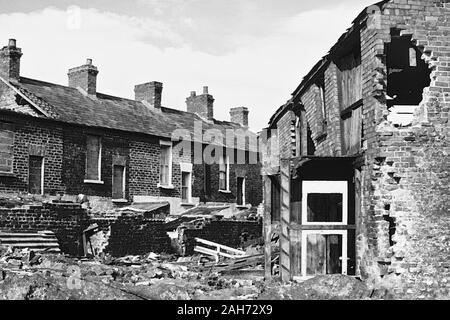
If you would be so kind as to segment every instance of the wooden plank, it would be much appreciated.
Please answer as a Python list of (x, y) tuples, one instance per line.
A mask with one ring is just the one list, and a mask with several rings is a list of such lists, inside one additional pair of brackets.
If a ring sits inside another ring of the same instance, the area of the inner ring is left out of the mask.
[(286, 282), (291, 280), (290, 267), (290, 245), (289, 234), (290, 212), (290, 159), (282, 159), (281, 162), (281, 217), (280, 252), (280, 273), (282, 281)]
[(227, 251), (232, 252), (238, 255), (245, 255), (245, 253), (244, 251), (233, 248), (223, 245), (207, 240), (199, 238), (195, 238), (196, 241), (200, 243), (222, 249)]
[(292, 277), (299, 276), (301, 275), (301, 251), (302, 231), (300, 230), (291, 229), (289, 230), (290, 234), (291, 258), (291, 271)]
[(272, 184), (269, 176), (264, 176), (264, 208), (263, 225), (264, 247), (264, 275), (266, 280), (270, 280), (272, 276), (271, 267), (271, 237), (272, 233), (271, 228), (272, 225), (271, 220), (271, 200), (272, 192), (271, 190)]

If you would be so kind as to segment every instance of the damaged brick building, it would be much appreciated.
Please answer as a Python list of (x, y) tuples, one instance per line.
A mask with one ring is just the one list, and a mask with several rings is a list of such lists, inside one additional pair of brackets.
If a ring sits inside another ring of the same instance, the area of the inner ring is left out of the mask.
[[(83, 66), (70, 69), (68, 73), (68, 87), (23, 77), (20, 72), (21, 49), (16, 46), (16, 40), (12, 39), (0, 52), (0, 192), (11, 193), (27, 193), (51, 196), (85, 194), (93, 205), (102, 208), (115, 208), (134, 202), (169, 201), (171, 213), (179, 213), (201, 202), (215, 202), (236, 203), (240, 205), (258, 205), (262, 200), (262, 186), (257, 155), (256, 143), (238, 143), (238, 137), (257, 137), (248, 128), (248, 108), (240, 107), (230, 109), (231, 121), (214, 120), (213, 96), (208, 93), (208, 87), (203, 87), (203, 93), (198, 96), (194, 90), (186, 100), (187, 112), (162, 106), (162, 82), (151, 82), (134, 86), (135, 100), (127, 99), (99, 93), (96, 87), (98, 70), (89, 58)], [(194, 159), (194, 151), (200, 150), (200, 154), (212, 142), (203, 134), (209, 130), (215, 130), (225, 136), (227, 130), (236, 133), (235, 139), (216, 144), (223, 150), (222, 158), (214, 163)], [(240, 164), (231, 161), (240, 152), (244, 154), (246, 160)], [(175, 134), (178, 130), (187, 131), (187, 137), (180, 137)], [(196, 135), (196, 124), (200, 128)], [(252, 164), (249, 159), (256, 159)], [(190, 148), (186, 149), (186, 141)]]
[(399, 290), (420, 296), (448, 294), (450, 227), (450, 161), (449, 157), (450, 61), (450, 2), (439, 0), (391, 0), (380, 2), (363, 10), (331, 49), (303, 79), (288, 102), (279, 108), (271, 118), (267, 130), (267, 142), (263, 151), (263, 163), (265, 211), (266, 275), (270, 277), (270, 241), (274, 232), (280, 234), (280, 268), (282, 279), (305, 278), (320, 274), (342, 273), (377, 282), (386, 279)]

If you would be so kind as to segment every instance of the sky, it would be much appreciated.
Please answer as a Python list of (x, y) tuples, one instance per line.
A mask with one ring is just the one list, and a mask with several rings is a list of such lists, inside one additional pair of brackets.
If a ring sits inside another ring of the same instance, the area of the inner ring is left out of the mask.
[(21, 75), (27, 77), (60, 84), (67, 85), (67, 69), (85, 64), (86, 58), (91, 58), (100, 71), (97, 80), (97, 92), (134, 99), (134, 85), (151, 81), (163, 82), (162, 106), (186, 110), (185, 101), (191, 91), (202, 92), (203, 86), (209, 86), (209, 93), (214, 96), (214, 118), (221, 120), (229, 120), (229, 108), (246, 106), (249, 110), (249, 125), (252, 130), (259, 131), (266, 126), (272, 114), (290, 98), (291, 94), (314, 64), (323, 57), (361, 11), (377, 1), (373, 0), (133, 0), (126, 1), (109, 0), (0, 0), (0, 46), (6, 45), (9, 38), (17, 39), (17, 46), (22, 48)]

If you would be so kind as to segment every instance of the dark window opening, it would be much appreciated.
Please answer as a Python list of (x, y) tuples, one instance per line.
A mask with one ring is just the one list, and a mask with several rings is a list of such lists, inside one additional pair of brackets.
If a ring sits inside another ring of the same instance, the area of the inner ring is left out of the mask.
[(307, 155), (314, 155), (316, 150), (315, 147), (314, 142), (312, 138), (312, 132), (308, 123), (307, 128)]
[(391, 42), (385, 45), (387, 70), (388, 71), (387, 82), (388, 107), (395, 105), (419, 105), (422, 100), (423, 89), (429, 86), (431, 81), (430, 76), (431, 71), (425, 61), (421, 57), (422, 53), (417, 46), (415, 46), (411, 40), (411, 36), (400, 36), (400, 30), (396, 29), (391, 29)]
[(393, 237), (396, 231), (396, 226), (395, 219), (392, 217), (388, 216), (384, 216), (384, 220), (388, 222), (389, 222), (389, 245), (392, 246), (394, 245)]
[(183, 203), (187, 203), (190, 202), (190, 186), (191, 182), (190, 181), (190, 177), (191, 173), (189, 172), (182, 172), (181, 190), (182, 192), (182, 201)]
[(322, 116), (321, 121), (321, 126), (322, 132), (326, 132), (327, 118), (326, 98), (325, 97), (325, 81), (324, 77), (321, 77), (316, 83), (317, 86), (319, 90), (319, 103), (321, 115)]
[(238, 177), (237, 180), (237, 204), (239, 205), (243, 205), (244, 203), (244, 187), (245, 179), (242, 177)]
[(342, 222), (342, 210), (343, 195), (340, 193), (310, 193), (307, 197), (307, 222)]

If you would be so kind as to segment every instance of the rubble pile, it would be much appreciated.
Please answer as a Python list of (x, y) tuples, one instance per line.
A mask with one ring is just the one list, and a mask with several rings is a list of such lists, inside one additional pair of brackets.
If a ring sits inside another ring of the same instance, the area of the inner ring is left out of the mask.
[(60, 300), (73, 299), (187, 299), (203, 300), (208, 299), (256, 299), (261, 291), (262, 276), (251, 279), (227, 278), (214, 271), (205, 271), (201, 264), (202, 258), (198, 256), (179, 258), (173, 255), (159, 255), (152, 253), (142, 256), (128, 256), (116, 258), (106, 255), (90, 259), (86, 258), (75, 258), (60, 254), (54, 254), (36, 253), (28, 249), (14, 250), (7, 248), (2, 248), (0, 252), (0, 299), (56, 299)]

